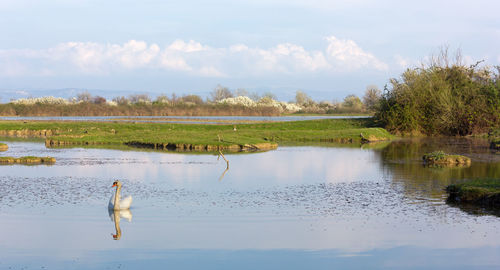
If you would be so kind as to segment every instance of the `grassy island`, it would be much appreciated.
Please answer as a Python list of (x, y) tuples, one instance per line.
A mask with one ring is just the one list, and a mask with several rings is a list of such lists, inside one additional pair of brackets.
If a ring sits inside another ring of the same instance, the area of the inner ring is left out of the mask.
[(381, 128), (374, 127), (372, 120), (361, 118), (357, 119), (332, 119), (286, 122), (220, 125), (198, 124), (111, 122), (92, 122), (16, 121), (0, 121), (0, 136), (25, 137), (40, 137), (46, 139), (46, 146), (50, 147), (80, 145), (126, 145), (158, 149), (207, 151), (224, 150), (256, 150), (273, 149), (277, 147), (278, 143), (297, 142), (322, 142), (357, 143), (386, 140), (394, 138), (387, 131)]
[(48, 164), (52, 164), (56, 162), (56, 159), (52, 157), (41, 157), (29, 156), (25, 156), (23, 157), (16, 158), (12, 157), (0, 157), (0, 164), (13, 164), (17, 163), (24, 164), (43, 164), (41, 163)]
[(449, 195), (449, 200), (453, 202), (470, 203), (493, 207), (500, 207), (500, 179), (476, 179), (464, 183), (451, 185), (445, 188)]
[(4, 151), (8, 150), (8, 145), (3, 143), (0, 143), (0, 151)]
[(447, 154), (442, 151), (436, 151), (424, 155), (423, 157), (424, 163), (431, 165), (438, 165), (459, 166), (465, 166), (470, 165), (471, 161), (471, 159), (467, 157), (460, 155), (451, 155)]

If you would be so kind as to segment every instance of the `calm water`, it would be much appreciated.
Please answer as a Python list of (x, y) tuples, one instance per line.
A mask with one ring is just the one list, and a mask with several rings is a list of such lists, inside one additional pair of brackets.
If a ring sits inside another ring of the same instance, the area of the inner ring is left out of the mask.
[[(78, 148), (62, 149), (46, 149), (42, 143), (9, 141), (9, 151), (0, 153), (4, 156), (49, 155), (58, 159), (53, 166), (0, 166), (0, 269), (318, 269), (388, 269), (500, 269), (500, 218), (484, 209), (462, 209), (446, 204), (443, 188), (448, 184), (472, 177), (500, 177), (500, 155), (490, 152), (484, 140), (430, 140), (393, 142), (389, 144), (358, 147), (281, 147), (274, 151), (250, 154), (226, 154), (231, 164), (225, 173), (226, 163), (215, 155), (205, 155)], [(474, 160), (470, 168), (426, 168), (421, 165), (421, 154), (438, 149), (469, 156)], [(119, 214), (108, 213), (107, 204), (112, 192), (111, 185), (114, 179), (122, 179), (124, 193), (134, 195), (133, 209)]]

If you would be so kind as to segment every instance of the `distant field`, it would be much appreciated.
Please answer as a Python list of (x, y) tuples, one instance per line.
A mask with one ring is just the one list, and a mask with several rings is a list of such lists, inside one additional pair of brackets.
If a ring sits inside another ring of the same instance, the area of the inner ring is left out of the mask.
[(121, 144), (152, 148), (178, 148), (191, 150), (244, 149), (264, 149), (275, 148), (279, 143), (306, 142), (325, 142), (350, 143), (354, 142), (387, 140), (393, 138), (385, 129), (374, 127), (371, 119), (354, 118), (356, 119), (333, 119), (287, 122), (228, 125), (185, 124), (167, 123), (122, 123), (100, 122), (65, 122), (43, 121), (0, 121), (0, 135), (18, 137), (45, 137), (47, 146), (53, 146), (87, 144), (104, 144), (117, 145)]

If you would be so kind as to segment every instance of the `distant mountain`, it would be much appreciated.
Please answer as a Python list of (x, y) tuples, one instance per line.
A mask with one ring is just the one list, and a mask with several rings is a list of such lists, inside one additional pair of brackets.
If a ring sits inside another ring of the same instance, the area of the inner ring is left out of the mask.
[(9, 101), (21, 98), (38, 97), (52, 96), (57, 97), (67, 98), (76, 97), (80, 93), (87, 91), (93, 96), (101, 96), (107, 99), (111, 99), (115, 97), (122, 96), (128, 96), (134, 94), (147, 94), (152, 97), (156, 97), (159, 93), (145, 92), (132, 91), (122, 90), (108, 90), (90, 89), (68, 88), (63, 89), (37, 90), (0, 90), (0, 103), (8, 103)]

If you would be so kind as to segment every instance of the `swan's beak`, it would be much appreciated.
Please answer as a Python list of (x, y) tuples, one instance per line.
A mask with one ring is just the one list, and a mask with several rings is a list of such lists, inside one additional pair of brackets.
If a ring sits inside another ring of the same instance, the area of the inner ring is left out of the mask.
[(112, 188), (118, 185), (114, 184), (113, 183)]

